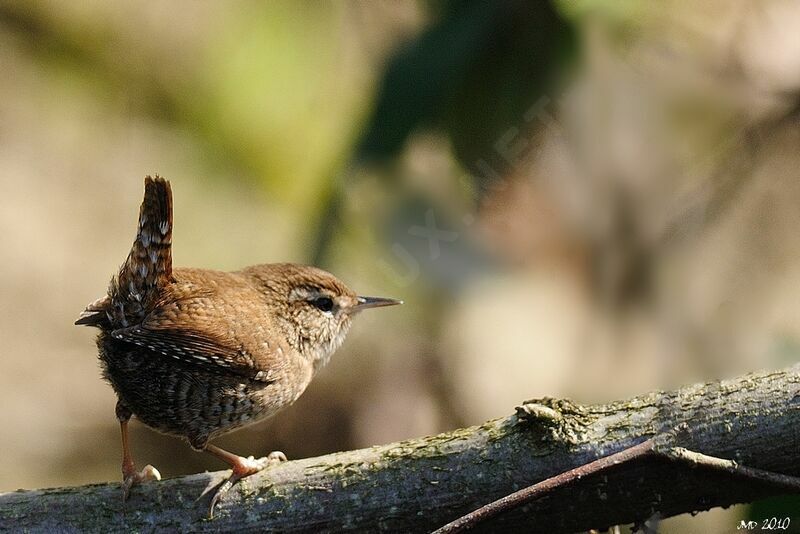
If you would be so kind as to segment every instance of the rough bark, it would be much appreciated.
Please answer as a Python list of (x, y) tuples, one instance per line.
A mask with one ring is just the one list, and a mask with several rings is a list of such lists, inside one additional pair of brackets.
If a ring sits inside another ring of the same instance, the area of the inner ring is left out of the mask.
[[(219, 504), (214, 520), (206, 520), (207, 497), (197, 497), (223, 480), (228, 472), (206, 473), (151, 483), (135, 488), (132, 498), (123, 506), (119, 483), (0, 494), (0, 529), (71, 532), (121, 530), (145, 532), (165, 529), (183, 531), (276, 531), (287, 532), (374, 531), (427, 532), (484, 504), (523, 487), (636, 444), (654, 436), (671, 434), (671, 445), (715, 457), (734, 460), (744, 466), (800, 476), (800, 366), (777, 372), (759, 372), (731, 380), (689, 386), (673, 392), (657, 392), (605, 405), (579, 406), (567, 400), (539, 399), (522, 404), (515, 415), (435, 436), (285, 463), (243, 481)], [(686, 467), (664, 457), (622, 464), (600, 477), (588, 477), (480, 526), (480, 531), (569, 532), (641, 521), (658, 511), (663, 517), (750, 501), (787, 491), (770, 484), (738, 479), (724, 472)]]

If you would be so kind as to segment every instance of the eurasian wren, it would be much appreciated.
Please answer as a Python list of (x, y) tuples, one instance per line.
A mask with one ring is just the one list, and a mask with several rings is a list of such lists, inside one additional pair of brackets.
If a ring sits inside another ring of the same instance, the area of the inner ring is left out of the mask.
[(363, 309), (400, 304), (399, 300), (358, 296), (334, 276), (316, 267), (284, 263), (257, 265), (234, 272), (172, 267), (171, 249), (172, 223), (172, 195), (168, 180), (146, 177), (144, 199), (140, 211), (137, 235), (126, 261), (111, 281), (107, 295), (89, 305), (74, 324), (99, 327), (97, 344), (104, 377), (118, 394), (116, 413), (121, 425), (123, 452), (123, 499), (127, 497), (132, 486), (143, 481), (161, 478), (157, 470), (149, 465), (139, 472), (135, 469), (128, 442), (127, 425), (132, 414), (157, 431), (185, 438), (195, 450), (209, 452), (232, 466), (232, 476), (218, 488), (211, 500), (209, 515), (219, 499), (236, 481), (286, 458), (280, 451), (259, 459), (238, 456), (208, 443), (213, 438), (271, 416), (295, 401), (345, 338), (353, 316)]

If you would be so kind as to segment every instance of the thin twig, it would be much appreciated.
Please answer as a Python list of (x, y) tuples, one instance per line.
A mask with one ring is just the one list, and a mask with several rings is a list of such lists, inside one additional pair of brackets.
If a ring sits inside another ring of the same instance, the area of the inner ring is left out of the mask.
[(710, 456), (678, 447), (674, 447), (664, 451), (656, 450), (655, 452), (670, 459), (696, 467), (700, 467), (723, 472), (737, 476), (747, 480), (766, 483), (787, 490), (800, 493), (800, 477), (792, 476), (740, 465), (736, 461)]
[(654, 453), (655, 439), (649, 439), (641, 443), (618, 452), (572, 469), (501, 498), (453, 521), (436, 530), (433, 534), (451, 534), (464, 531), (473, 527), (483, 521), (516, 508), (537, 499), (554, 490), (568, 485), (584, 477), (597, 474), (619, 465)]

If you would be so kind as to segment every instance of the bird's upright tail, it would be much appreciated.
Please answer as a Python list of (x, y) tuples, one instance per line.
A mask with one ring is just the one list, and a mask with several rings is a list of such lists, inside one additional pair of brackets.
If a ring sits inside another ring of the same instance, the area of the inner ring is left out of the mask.
[(109, 291), (114, 322), (126, 326), (130, 322), (142, 318), (151, 308), (160, 293), (159, 289), (173, 281), (171, 249), (172, 235), (172, 194), (169, 182), (157, 175), (154, 179), (149, 176), (145, 178), (145, 189), (144, 198), (140, 211), (137, 235), (127, 259), (112, 282)]

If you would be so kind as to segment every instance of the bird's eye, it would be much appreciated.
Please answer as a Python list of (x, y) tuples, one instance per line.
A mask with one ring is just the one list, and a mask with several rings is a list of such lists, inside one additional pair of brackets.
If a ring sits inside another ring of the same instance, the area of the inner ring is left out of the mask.
[(333, 309), (334, 305), (333, 300), (329, 297), (318, 297), (310, 301), (312, 305), (324, 312), (329, 312)]

